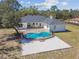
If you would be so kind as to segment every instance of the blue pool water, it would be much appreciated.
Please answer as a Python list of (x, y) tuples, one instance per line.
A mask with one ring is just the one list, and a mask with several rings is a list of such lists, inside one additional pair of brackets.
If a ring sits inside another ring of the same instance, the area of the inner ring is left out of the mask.
[(39, 33), (30, 33), (24, 34), (24, 37), (27, 38), (36, 39), (43, 38), (47, 38), (51, 36), (51, 33), (49, 32), (41, 32)]

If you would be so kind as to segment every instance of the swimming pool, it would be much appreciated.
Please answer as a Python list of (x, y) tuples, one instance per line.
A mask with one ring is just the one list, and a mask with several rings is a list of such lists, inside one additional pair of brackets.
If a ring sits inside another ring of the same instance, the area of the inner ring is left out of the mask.
[(47, 38), (51, 37), (52, 33), (50, 32), (41, 32), (39, 33), (29, 33), (22, 35), (26, 38), (37, 39), (43, 38), (41, 39), (46, 38)]

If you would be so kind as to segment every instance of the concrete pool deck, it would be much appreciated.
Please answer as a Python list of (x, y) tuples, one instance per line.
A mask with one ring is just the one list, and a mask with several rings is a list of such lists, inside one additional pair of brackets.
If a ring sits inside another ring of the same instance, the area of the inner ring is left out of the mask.
[(55, 37), (48, 39), (43, 42), (38, 41), (34, 41), (29, 43), (26, 43), (22, 44), (22, 52), (21, 50), (22, 54), (23, 55), (30, 55), (31, 54), (43, 52), (55, 50), (67, 48), (70, 48), (71, 46), (63, 41), (59, 38), (55, 36)]

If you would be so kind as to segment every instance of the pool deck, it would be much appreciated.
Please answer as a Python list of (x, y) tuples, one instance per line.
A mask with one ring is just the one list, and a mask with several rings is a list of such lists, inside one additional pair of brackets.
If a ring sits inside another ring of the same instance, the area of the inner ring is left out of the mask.
[(39, 28), (33, 28), (29, 29), (25, 28), (18, 28), (17, 29), (19, 32), (23, 32), (24, 34), (29, 33), (34, 33), (45, 32), (49, 32), (49, 29)]
[[(26, 41), (22, 41), (23, 45), (22, 43), (22, 52), (21, 50), (22, 53), (22, 57), (24, 55), (28, 55), (36, 53), (44, 52), (49, 51), (61, 49), (70, 48), (71, 46), (63, 41), (59, 38), (55, 36), (55, 37), (48, 39), (42, 42), (38, 41), (35, 41), (27, 43)], [(26, 43), (25, 44), (25, 42), (26, 42)]]

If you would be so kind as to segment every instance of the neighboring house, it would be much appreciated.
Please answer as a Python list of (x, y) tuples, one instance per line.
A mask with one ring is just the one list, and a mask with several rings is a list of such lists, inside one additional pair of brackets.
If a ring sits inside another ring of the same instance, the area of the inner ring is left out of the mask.
[[(21, 27), (18, 28), (18, 30), (22, 31), (26, 31), (26, 32), (30, 31), (30, 32), (34, 32), (34, 29), (37, 29), (35, 31), (41, 32), (40, 31), (46, 31), (44, 30), (53, 32), (56, 31), (65, 31), (66, 30), (65, 27), (65, 22), (59, 19), (56, 19), (51, 16), (49, 17), (38, 15), (28, 15), (21, 18)], [(32, 31), (31, 30), (32, 28)], [(40, 29), (41, 30), (39, 30), (39, 29)]]
[(78, 24), (79, 26), (79, 18), (74, 18), (69, 21), (69, 22), (74, 24)]

